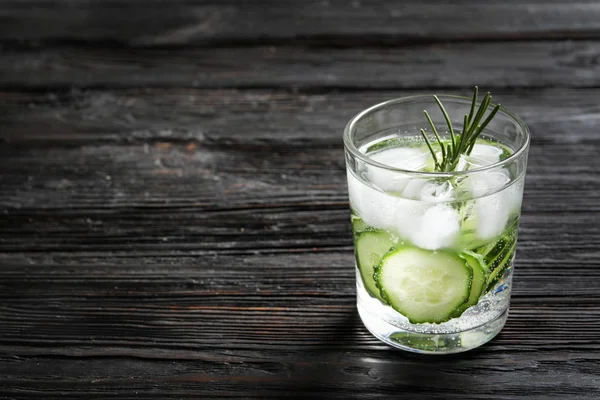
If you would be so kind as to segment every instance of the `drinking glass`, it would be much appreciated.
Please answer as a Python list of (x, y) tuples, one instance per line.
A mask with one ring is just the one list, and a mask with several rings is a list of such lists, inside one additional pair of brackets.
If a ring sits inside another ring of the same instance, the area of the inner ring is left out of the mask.
[[(380, 340), (394, 347), (415, 352), (440, 354), (461, 352), (483, 345), (500, 332), (508, 316), (515, 253), (529, 143), (529, 128), (515, 115), (502, 107), (480, 136), (471, 154), (461, 157), (457, 169), (451, 172), (435, 172), (432, 155), (419, 131), (429, 126), (422, 111), (427, 110), (443, 141), (450, 141), (447, 123), (433, 96), (413, 96), (388, 101), (374, 106), (352, 117), (343, 133), (356, 264), (357, 307), (365, 327)], [(444, 105), (456, 132), (461, 133), (465, 114), (469, 115), (472, 99), (455, 96), (438, 96)], [(438, 142), (432, 141), (432, 149), (439, 151)]]

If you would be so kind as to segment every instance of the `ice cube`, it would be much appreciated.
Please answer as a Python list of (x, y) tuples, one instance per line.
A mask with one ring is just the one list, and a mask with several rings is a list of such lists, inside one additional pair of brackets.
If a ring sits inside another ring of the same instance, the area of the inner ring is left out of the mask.
[(481, 198), (476, 201), (472, 218), (475, 218), (476, 224), (476, 236), (483, 240), (491, 239), (500, 235), (504, 229), (508, 221), (509, 213), (509, 204), (505, 201), (503, 192), (499, 192), (499, 193)]
[(422, 217), (428, 209), (428, 205), (423, 202), (412, 200), (399, 198), (395, 205), (394, 222), (394, 226), (393, 230), (402, 238), (409, 239), (412, 233)]
[(480, 197), (499, 191), (509, 183), (510, 179), (506, 170), (502, 168), (494, 168), (493, 170), (474, 173), (469, 175), (461, 182), (461, 186), (469, 191), (474, 198)]
[(429, 207), (420, 217), (415, 218), (413, 227), (409, 234), (409, 240), (414, 244), (424, 249), (435, 250), (452, 246), (455, 242), (459, 233), (459, 215), (457, 211), (448, 205), (442, 204)]
[(508, 220), (511, 206), (508, 202), (506, 186), (510, 181), (507, 171), (502, 168), (495, 168), (490, 171), (484, 171), (468, 175), (461, 183), (462, 187), (468, 191), (475, 200), (471, 215), (465, 223), (475, 226), (475, 235), (482, 240), (487, 240), (496, 237), (501, 234)]
[(407, 147), (394, 147), (396, 148), (391, 148), (375, 153), (369, 155), (370, 158), (380, 163), (396, 168), (412, 171), (417, 171), (423, 168), (426, 164), (428, 153), (421, 148)]
[[(417, 171), (421, 169), (426, 165), (427, 155), (421, 149), (413, 148), (392, 148), (369, 155), (369, 157), (378, 162), (391, 167), (411, 171)], [(410, 174), (404, 174), (400, 172), (387, 170), (387, 169), (374, 166), (368, 166), (368, 179), (375, 186), (385, 191), (401, 193), (411, 177)]]
[(505, 196), (505, 200), (507, 203), (510, 214), (517, 213), (520, 211), (522, 201), (524, 184), (524, 179), (520, 178), (513, 183), (506, 191)]
[(371, 187), (353, 174), (349, 169), (347, 175), (349, 196), (351, 207), (363, 220), (368, 225), (380, 229), (388, 229), (394, 227), (394, 220), (395, 206), (398, 199), (393, 196), (384, 193), (376, 189)]
[(410, 179), (410, 175), (377, 167), (371, 165), (367, 167), (368, 169), (367, 176), (372, 185), (379, 188), (384, 191), (398, 193), (402, 192), (407, 183)]
[(487, 165), (499, 162), (503, 151), (501, 148), (491, 145), (479, 143), (476, 143), (470, 155), (473, 159), (478, 161), (481, 165)]
[(488, 163), (485, 161), (470, 155), (466, 155), (462, 154), (464, 155), (460, 155), (459, 160), (456, 167), (456, 171), (461, 171), (472, 170), (483, 167)]
[(409, 180), (406, 184), (404, 189), (402, 192), (403, 197), (409, 199), (414, 199), (416, 200), (420, 198), (421, 191), (423, 190), (423, 186), (428, 182), (424, 179), (418, 179), (413, 177), (413, 178)]
[(454, 199), (455, 195), (455, 191), (453, 187), (449, 181), (438, 182), (434, 182), (430, 180), (422, 185), (420, 190), (419, 197), (420, 199), (429, 203), (435, 203), (439, 202), (450, 201)]
[[(475, 222), (476, 236), (483, 240), (491, 239), (500, 235), (504, 229), (507, 222), (510, 216), (519, 212), (522, 198), (523, 184), (523, 180), (521, 179), (504, 188), (499, 191), (497, 187), (488, 190), (489, 194), (476, 200), (472, 215), (469, 218), (470, 221)], [(509, 182), (501, 183), (501, 177), (497, 177), (497, 185), (504, 186)], [(489, 184), (493, 181), (487, 178), (487, 183)], [(509, 179), (506, 175), (504, 179)]]

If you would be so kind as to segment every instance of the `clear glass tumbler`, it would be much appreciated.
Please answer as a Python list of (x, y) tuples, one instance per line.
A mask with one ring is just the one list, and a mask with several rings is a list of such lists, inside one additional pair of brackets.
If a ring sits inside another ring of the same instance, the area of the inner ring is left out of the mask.
[[(389, 345), (414, 352), (443, 354), (461, 352), (480, 346), (493, 338), (504, 326), (508, 313), (515, 251), (529, 144), (529, 130), (518, 117), (502, 107), (479, 137), (470, 155), (462, 156), (455, 171), (442, 173), (434, 171), (432, 155), (419, 131), (428, 126), (423, 111), (427, 110), (444, 141), (450, 141), (446, 120), (432, 96), (412, 96), (378, 104), (360, 113), (350, 120), (344, 131), (345, 152), (356, 264), (357, 306), (363, 323), (372, 334)], [(439, 96), (450, 117), (456, 132), (461, 132), (465, 114), (470, 112), (472, 99), (454, 96)]]

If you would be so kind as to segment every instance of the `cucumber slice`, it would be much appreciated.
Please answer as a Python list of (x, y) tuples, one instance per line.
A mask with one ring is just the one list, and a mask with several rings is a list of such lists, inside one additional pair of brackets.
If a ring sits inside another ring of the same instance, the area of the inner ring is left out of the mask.
[(497, 240), (481, 246), (473, 251), (482, 255), (487, 266), (490, 271), (494, 269), (495, 267), (494, 263), (497, 263), (499, 259), (503, 258), (507, 251), (512, 245), (516, 241), (518, 224), (518, 218), (516, 218), (511, 222), (510, 222), (504, 232), (504, 235)]
[(359, 217), (352, 213), (351, 218), (352, 228), (354, 235), (358, 235), (360, 233), (369, 229), (368, 225)]
[(450, 341), (448, 340), (442, 335), (425, 334), (408, 332), (398, 332), (390, 335), (389, 339), (401, 345), (416, 349), (433, 352), (441, 348), (445, 348), (451, 345)]
[(483, 256), (485, 262), (490, 270), (494, 269), (497, 265), (499, 260), (501, 260), (510, 246), (507, 238), (503, 237), (497, 241), (495, 246), (491, 249)]
[(487, 292), (494, 288), (502, 278), (507, 270), (512, 267), (511, 266), (516, 246), (516, 239), (510, 247), (505, 252), (503, 257), (498, 264), (494, 269), (489, 276), (487, 280), (486, 291)]
[(487, 283), (487, 277), (488, 273), (482, 256), (478, 254), (469, 251), (465, 251), (459, 256), (464, 259), (473, 271), (473, 276), (469, 298), (465, 304), (469, 306), (476, 304), (485, 288)]
[(373, 277), (375, 266), (379, 264), (384, 255), (389, 252), (395, 243), (390, 234), (383, 231), (367, 231), (359, 234), (355, 244), (357, 265), (360, 271), (364, 286), (368, 292), (382, 301), (384, 301), (376, 284)]
[(460, 257), (464, 259), (468, 266), (472, 269), (473, 274), (470, 293), (466, 302), (457, 308), (456, 312), (454, 313), (453, 317), (458, 317), (463, 314), (463, 312), (473, 305), (477, 304), (487, 285), (488, 272), (482, 256), (476, 253), (468, 251), (466, 251), (460, 254)]
[(374, 277), (382, 295), (393, 308), (408, 318), (411, 323), (440, 323), (451, 319), (457, 308), (467, 301), (470, 295), (473, 276), (472, 268), (460, 257), (442, 251), (430, 251), (409, 247), (405, 247), (386, 254), (376, 269)]
[(485, 291), (486, 293), (493, 289), (511, 266), (516, 245), (517, 237), (518, 219), (515, 219), (506, 231), (507, 233), (498, 240), (476, 249), (475, 253), (481, 255), (488, 271)]

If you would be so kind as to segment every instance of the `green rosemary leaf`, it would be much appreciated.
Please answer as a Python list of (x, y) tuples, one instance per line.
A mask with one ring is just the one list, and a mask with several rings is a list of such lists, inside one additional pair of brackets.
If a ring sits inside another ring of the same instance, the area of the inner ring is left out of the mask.
[(438, 163), (438, 162), (435, 151), (433, 149), (430, 142), (425, 133), (424, 129), (420, 129), (421, 133), (432, 155), (434, 162), (437, 167)]
[(500, 107), (500, 105), (496, 105), (495, 107), (485, 120), (478, 128), (475, 134), (477, 136), (480, 134), (491, 121), (494, 117), (498, 111)]
[(488, 116), (484, 122), (477, 126), (477, 128), (474, 133), (472, 142), (469, 147), (467, 152), (464, 154), (470, 155), (474, 147), (477, 138), (491, 121), (494, 117), (498, 111), (500, 107), (500, 105), (496, 105), (492, 111)]
[(445, 145), (440, 136), (434, 123), (426, 110), (424, 112), (426, 118), (433, 131), (436, 140), (440, 148), (441, 158), (438, 158), (438, 154), (434, 151), (432, 143), (426, 136), (424, 129), (421, 129), (421, 133), (426, 142), (435, 164), (435, 170), (443, 172), (450, 172), (455, 170), (462, 155), (470, 155), (478, 137), (493, 119), (499, 110), (500, 106), (496, 105), (490, 114), (482, 121), (491, 102), (491, 94), (487, 92), (477, 110), (476, 109), (478, 93), (478, 87), (475, 85), (473, 99), (471, 105), (469, 114), (464, 114), (462, 133), (458, 134), (455, 132), (450, 118), (444, 106), (437, 96), (433, 96), (440, 109), (446, 122), (450, 136), (450, 143)]
[(457, 154), (461, 154), (463, 150), (465, 144), (466, 134), (468, 123), (468, 117), (465, 113), (463, 127), (463, 132), (458, 138)]
[[(476, 86), (475, 85), (473, 98), (469, 114), (467, 120), (469, 124), (473, 117), (475, 110), (477, 100), (478, 96), (478, 87)], [(469, 125), (467, 125), (463, 127), (463, 132), (465, 132), (469, 130)]]
[(466, 155), (470, 155), (474, 148), (475, 142), (473, 142), (465, 152)]
[(424, 110), (424, 113), (432, 129), (437, 141), (440, 146), (441, 150), (442, 159), (446, 158), (446, 155), (442, 141), (435, 126), (431, 118), (426, 110)]
[[(471, 127), (475, 126), (476, 128), (479, 124), (479, 123), (483, 116), (490, 102), (491, 98), (491, 96), (489, 92), (487, 92), (485, 96), (473, 121), (472, 122)], [(471, 129), (471, 133), (476, 131), (476, 129), (472, 130)]]
[(449, 116), (443, 105), (437, 96), (434, 95), (434, 98), (438, 105), (445, 119), (448, 126), (451, 138), (451, 143), (452, 141), (453, 146), (456, 146), (456, 142), (454, 130)]

